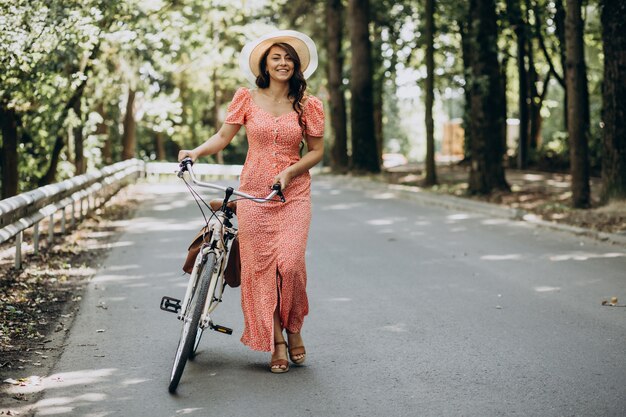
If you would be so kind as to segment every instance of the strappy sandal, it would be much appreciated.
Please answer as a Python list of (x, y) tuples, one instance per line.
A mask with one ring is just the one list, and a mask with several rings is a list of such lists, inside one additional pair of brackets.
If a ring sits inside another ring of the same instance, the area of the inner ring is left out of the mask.
[[(289, 357), (292, 362), (297, 365), (299, 365), (303, 364), (306, 358), (306, 351), (304, 346), (293, 346), (295, 347), (288, 348)], [(298, 334), (300, 333), (291, 333), (287, 331), (288, 335), (293, 335)], [(294, 359), (295, 356), (300, 356), (298, 355), (304, 355), (298, 359)]]
[[(270, 372), (275, 373), (284, 373), (289, 371), (289, 364), (288, 360), (284, 359), (275, 359), (277, 360), (272, 360), (270, 363)], [(275, 346), (284, 344), (287, 348), (288, 346), (287, 342), (283, 341), (281, 342), (275, 342), (274, 344)]]
[[(288, 349), (290, 359), (294, 364), (299, 365), (303, 364), (306, 358), (306, 351), (304, 347), (305, 346), (297, 346)], [(294, 357), (299, 355), (304, 355), (298, 359), (294, 359)]]

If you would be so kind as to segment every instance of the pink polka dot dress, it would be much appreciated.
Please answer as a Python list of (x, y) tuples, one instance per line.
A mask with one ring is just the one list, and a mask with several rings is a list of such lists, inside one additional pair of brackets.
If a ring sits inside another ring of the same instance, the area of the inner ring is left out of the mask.
[[(308, 301), (306, 291), (306, 276), (305, 254), (311, 215), (310, 188), (310, 176), (308, 172), (293, 178), (284, 192), (286, 203), (273, 202), (261, 204), (246, 200), (240, 200), (237, 207), (242, 268), (241, 285), (241, 299), (244, 316), (244, 329), (241, 341), (254, 350), (273, 352), (273, 314), (279, 301), (281, 325), (289, 332), (296, 333), (300, 331), (304, 318), (308, 313)], [(240, 179), (240, 190), (255, 196), (267, 196), (276, 175), (300, 159), (300, 147), (302, 132), (298, 122), (298, 114), (294, 111), (278, 116), (270, 114), (255, 103), (249, 90), (245, 88), (239, 88), (229, 106), (225, 123), (245, 125), (249, 148)], [(324, 131), (324, 115), (321, 100), (309, 95), (303, 106), (303, 118), (308, 136), (322, 138)]]

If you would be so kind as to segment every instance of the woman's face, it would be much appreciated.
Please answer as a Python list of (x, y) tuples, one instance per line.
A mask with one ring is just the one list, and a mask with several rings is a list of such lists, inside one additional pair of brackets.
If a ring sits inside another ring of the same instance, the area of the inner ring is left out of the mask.
[(284, 82), (289, 80), (292, 76), (294, 72), (294, 63), (290, 55), (282, 48), (278, 46), (272, 46), (269, 52), (266, 61), (266, 66), (270, 79)]

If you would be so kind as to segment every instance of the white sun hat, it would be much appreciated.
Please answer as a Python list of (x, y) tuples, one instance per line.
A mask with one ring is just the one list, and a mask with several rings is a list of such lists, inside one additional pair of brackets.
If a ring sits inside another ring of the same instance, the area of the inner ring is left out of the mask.
[(301, 63), (301, 69), (305, 79), (312, 75), (318, 65), (318, 57), (316, 47), (312, 39), (303, 33), (291, 30), (281, 30), (269, 33), (261, 37), (246, 44), (242, 50), (239, 59), (240, 68), (249, 81), (254, 84), (259, 73), (259, 61), (264, 52), (274, 43), (286, 43), (293, 47), (298, 55)]

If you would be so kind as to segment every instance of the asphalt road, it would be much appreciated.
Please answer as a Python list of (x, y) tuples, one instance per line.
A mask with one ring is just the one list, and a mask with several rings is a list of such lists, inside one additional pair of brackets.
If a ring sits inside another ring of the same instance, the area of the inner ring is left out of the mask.
[(168, 378), (180, 327), (174, 315), (158, 310), (161, 295), (182, 296), (186, 281), (180, 270), (187, 245), (202, 221), (197, 208), (181, 184), (142, 185), (144, 203), (86, 291), (63, 353), (52, 374), (42, 382), (45, 394), (36, 406), (37, 416), (364, 416), (626, 416), (626, 308), (602, 307), (600, 301), (614, 295), (626, 299), (626, 248), (470, 212), (423, 205), (376, 190), (343, 185), (336, 178), (314, 178), (314, 214), (307, 255), (311, 312), (306, 321), (303, 335), (308, 352), (307, 365), (278, 376), (268, 372), (269, 354), (250, 351), (239, 342), (242, 326), (238, 290), (228, 289), (215, 321), (236, 330), (232, 337), (209, 331), (204, 336), (197, 359), (186, 367), (177, 395), (167, 393)]

